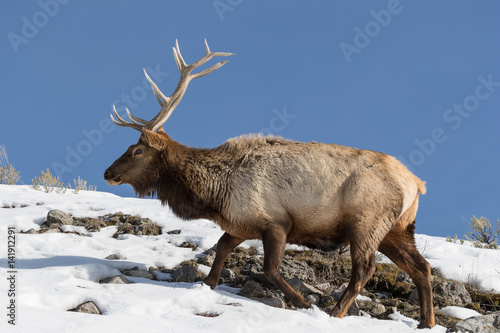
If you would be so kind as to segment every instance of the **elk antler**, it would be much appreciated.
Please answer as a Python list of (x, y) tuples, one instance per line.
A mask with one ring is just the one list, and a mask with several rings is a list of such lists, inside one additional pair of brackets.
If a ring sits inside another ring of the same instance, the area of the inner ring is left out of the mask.
[(118, 118), (116, 121), (111, 113), (111, 118), (115, 124), (125, 127), (130, 127), (142, 132), (144, 128), (155, 131), (165, 123), (181, 100), (191, 80), (204, 76), (223, 66), (228, 60), (220, 62), (198, 73), (191, 74), (192, 71), (207, 62), (215, 56), (229, 56), (235, 54), (224, 52), (211, 52), (205, 38), (206, 53), (201, 59), (189, 65), (185, 63), (179, 48), (178, 42), (176, 39), (176, 45), (173, 49), (174, 57), (181, 75), (178, 84), (176, 88), (170, 97), (166, 97), (152, 80), (144, 68), (144, 74), (151, 85), (154, 93), (161, 107), (160, 112), (151, 120), (149, 121), (133, 116), (126, 107), (127, 114), (131, 122), (125, 120), (119, 116), (114, 105), (113, 106), (114, 115)]

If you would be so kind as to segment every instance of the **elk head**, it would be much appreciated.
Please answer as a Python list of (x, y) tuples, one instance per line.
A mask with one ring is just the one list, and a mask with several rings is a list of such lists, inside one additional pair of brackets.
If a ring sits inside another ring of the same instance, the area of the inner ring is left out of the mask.
[(126, 109), (130, 122), (123, 119), (118, 113), (114, 105), (113, 110), (117, 120), (111, 115), (112, 122), (123, 127), (130, 127), (139, 131), (141, 135), (138, 143), (129, 147), (126, 152), (111, 165), (104, 173), (104, 179), (111, 185), (130, 184), (139, 195), (143, 196), (151, 193), (153, 189), (147, 187), (155, 183), (154, 181), (157, 176), (157, 162), (167, 148), (175, 142), (163, 131), (163, 126), (181, 100), (191, 80), (207, 75), (224, 65), (228, 60), (220, 62), (200, 72), (191, 74), (192, 71), (216, 56), (229, 56), (235, 54), (223, 52), (211, 52), (205, 39), (206, 53), (201, 59), (189, 65), (184, 62), (176, 39), (176, 45), (173, 49), (174, 57), (181, 76), (178, 85), (170, 97), (165, 96), (151, 79), (144, 69), (144, 73), (161, 107), (160, 111), (152, 120), (148, 121), (134, 116)]

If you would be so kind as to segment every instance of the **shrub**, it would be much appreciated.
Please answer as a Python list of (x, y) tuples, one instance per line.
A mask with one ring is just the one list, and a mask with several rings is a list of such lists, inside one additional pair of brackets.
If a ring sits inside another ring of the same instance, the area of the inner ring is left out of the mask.
[(43, 170), (40, 175), (32, 179), (33, 185), (33, 189), (41, 191), (43, 186), (43, 190), (47, 193), (54, 191), (57, 193), (65, 193), (68, 188), (71, 186), (69, 185), (64, 186), (64, 183), (59, 180), (59, 177), (56, 177), (51, 174), (48, 168), (45, 173)]
[(92, 191), (96, 191), (97, 189), (97, 187), (92, 185), (88, 185), (87, 187), (87, 181), (84, 180), (79, 177), (77, 178), (79, 179), (74, 179), (74, 193), (77, 194), (79, 190)]
[(464, 240), (462, 239), (458, 239), (458, 236), (455, 234), (454, 238), (452, 240), (451, 236), (447, 236), (446, 241), (448, 242), (457, 244), (459, 241), (462, 246), (464, 244)]
[(500, 220), (497, 220), (497, 224), (496, 231), (492, 228), (490, 221), (484, 217), (478, 219), (473, 215), (472, 220), (470, 225), (471, 231), (467, 232), (465, 236), (473, 245), (473, 246), (478, 248), (497, 249), (499, 248), (497, 241), (500, 235)]
[(0, 184), (15, 185), (21, 179), (20, 172), (15, 169), (12, 165), (8, 163), (8, 157), (4, 146), (2, 144), (0, 147)]

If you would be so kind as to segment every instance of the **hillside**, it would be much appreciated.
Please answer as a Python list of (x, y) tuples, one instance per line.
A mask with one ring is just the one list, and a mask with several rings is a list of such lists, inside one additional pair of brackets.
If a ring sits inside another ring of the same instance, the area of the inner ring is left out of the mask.
[[(9, 280), (2, 278), (1, 306), (5, 309), (14, 299), (16, 310), (16, 326), (9, 325), (5, 316), (1, 322), (2, 332), (164, 332), (168, 331), (185, 332), (199, 331), (210, 332), (266, 332), (289, 331), (344, 332), (413, 332), (418, 322), (399, 313), (390, 316), (391, 320), (383, 320), (362, 316), (352, 316), (341, 319), (331, 318), (316, 306), (310, 310), (294, 310), (275, 308), (239, 295), (241, 288), (221, 284), (214, 291), (198, 282), (172, 282), (172, 271), (184, 262), (202, 257), (216, 243), (222, 232), (218, 226), (207, 220), (182, 221), (175, 217), (169, 209), (153, 199), (122, 198), (105, 192), (85, 192), (60, 194), (35, 191), (29, 186), (16, 186), (0, 185), (0, 226), (2, 257), (0, 261), (1, 277), (15, 276), (15, 297), (8, 296)], [(479, 290), (500, 292), (500, 264), (498, 251), (472, 248), (469, 244), (460, 245), (447, 242), (444, 238), (417, 235), (417, 247), (441, 277), (475, 285)], [(134, 228), (128, 234), (116, 225), (102, 225), (92, 232), (80, 225), (64, 226), (50, 232), (38, 233), (46, 219), (48, 211), (58, 209), (73, 216), (91, 219), (119, 212), (149, 219), (161, 228), (161, 234), (149, 236), (146, 230)], [(131, 269), (150, 272), (154, 278), (127, 276), (130, 284), (102, 283), (108, 278), (120, 275)], [(100, 308), (102, 316), (67, 311), (87, 301), (92, 301)], [(242, 245), (246, 248), (254, 247), (261, 254), (262, 248), (258, 241), (248, 241)], [(466, 316), (473, 310), (453, 308), (455, 317)], [(16, 239), (15, 246), (8, 243), (9, 229)], [(197, 268), (201, 273), (208, 272), (209, 267), (201, 264)], [(431, 332), (446, 332), (445, 327), (437, 326)], [(108, 255), (115, 255), (123, 260), (107, 260)]]

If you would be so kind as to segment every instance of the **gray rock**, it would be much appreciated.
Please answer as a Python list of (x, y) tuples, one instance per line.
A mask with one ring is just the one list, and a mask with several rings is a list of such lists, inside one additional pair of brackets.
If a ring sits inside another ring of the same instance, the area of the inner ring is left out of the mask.
[(181, 229), (175, 229), (177, 230), (172, 230), (167, 232), (167, 234), (172, 235), (177, 235), (181, 233)]
[(409, 275), (405, 272), (402, 272), (398, 274), (396, 278), (396, 281), (399, 282), (413, 283), (413, 282)]
[(235, 273), (231, 270), (226, 268), (222, 268), (220, 276), (221, 277), (225, 279), (230, 279), (235, 277)]
[(320, 296), (317, 294), (310, 294), (305, 297), (306, 301), (314, 305), (318, 305), (318, 304), (320, 300)]
[(196, 267), (192, 266), (182, 266), (171, 273), (173, 281), (178, 282), (185, 282), (192, 283), (196, 281), (196, 279), (199, 275)]
[(306, 262), (297, 260), (294, 259), (290, 256), (285, 255), (281, 265), (280, 270), (282, 277), (286, 280), (291, 279), (297, 277), (302, 281), (309, 283), (314, 283), (316, 279), (315, 274), (313, 268), (309, 266)]
[(199, 247), (195, 244), (193, 244), (186, 241), (185, 241), (179, 245), (179, 247), (184, 248), (191, 248), (193, 251), (197, 249)]
[(273, 296), (271, 292), (263, 287), (258, 283), (254, 281), (247, 281), (242, 289), (238, 294), (245, 297), (252, 298), (261, 298), (266, 297), (270, 298)]
[(462, 283), (451, 281), (447, 281), (437, 285), (434, 289), (435, 301), (440, 307), (449, 306), (465, 306), (472, 303), (472, 299), (470, 295), (467, 291), (465, 287)]
[(294, 290), (306, 296), (312, 294), (316, 294), (321, 295), (322, 293), (320, 290), (308, 284), (301, 281), (297, 276), (293, 278), (286, 281)]
[(210, 267), (212, 266), (215, 259), (215, 253), (211, 254), (207, 254), (198, 258), (197, 262), (200, 264), (205, 265)]
[(285, 303), (281, 298), (275, 297), (263, 297), (261, 298), (253, 297), (250, 299), (253, 299), (272, 307), (278, 308), (282, 308), (282, 309), (286, 308), (286, 304)]
[(408, 295), (408, 300), (414, 302), (419, 302), (418, 293), (417, 289), (413, 289), (410, 293), (409, 297)]
[(101, 280), (100, 283), (111, 284), (128, 284), (132, 283), (124, 276), (122, 275), (119, 275), (111, 277)]
[(323, 291), (327, 291), (331, 286), (331, 284), (329, 283), (319, 283), (321, 284), (316, 284), (315, 287)]
[(47, 219), (46, 223), (49, 227), (50, 228), (54, 227), (56, 228), (62, 225), (73, 225), (73, 219), (71, 216), (64, 212), (60, 210), (54, 209), (56, 210), (50, 210), (47, 215)]
[[(345, 283), (331, 293), (330, 296), (334, 298), (335, 301), (338, 302), (344, 293), (347, 288), (348, 283)], [(354, 300), (347, 313), (349, 315), (359, 316), (360, 314), (360, 309), (358, 305), (357, 300)]]
[(46, 233), (61, 233), (61, 230), (57, 227), (52, 227), (48, 229), (47, 228)]
[(255, 263), (257, 264), (251, 266), (248, 272), (251, 278), (259, 282), (264, 283), (270, 283), (263, 272), (263, 267), (261, 263)]
[(30, 234), (37, 234), (38, 232), (33, 228), (32, 228), (28, 230), (21, 233)]
[(126, 258), (119, 254), (112, 254), (110, 255), (109, 255), (104, 259), (109, 260), (125, 260)]
[(69, 311), (84, 313), (91, 314), (95, 314), (102, 315), (102, 313), (101, 311), (95, 303), (91, 301), (89, 301), (84, 303), (83, 303), (72, 309), (68, 310)]
[(386, 309), (384, 305), (380, 303), (375, 302), (371, 300), (358, 300), (355, 302), (357, 302), (360, 308), (363, 311), (370, 314), (371, 315), (376, 316), (380, 316), (385, 313), (386, 313)]
[[(288, 280), (296, 277), (303, 281), (307, 283), (314, 283), (315, 279), (315, 274), (313, 269), (306, 263), (302, 261), (296, 260), (291, 257), (286, 255), (283, 260), (280, 269), (280, 273), (285, 280)], [(254, 279), (260, 282), (265, 283), (269, 283), (263, 271), (263, 261), (261, 260), (256, 263), (250, 267), (249, 271), (249, 275)]]
[(483, 316), (473, 317), (460, 321), (455, 324), (449, 329), (446, 331), (448, 332), (479, 333), (496, 333), (500, 332), (500, 314), (492, 314)]
[(121, 272), (125, 275), (133, 277), (139, 277), (148, 279), (152, 280), (154, 279), (154, 275), (148, 271), (144, 270), (132, 269), (127, 269), (129, 270), (124, 270)]

